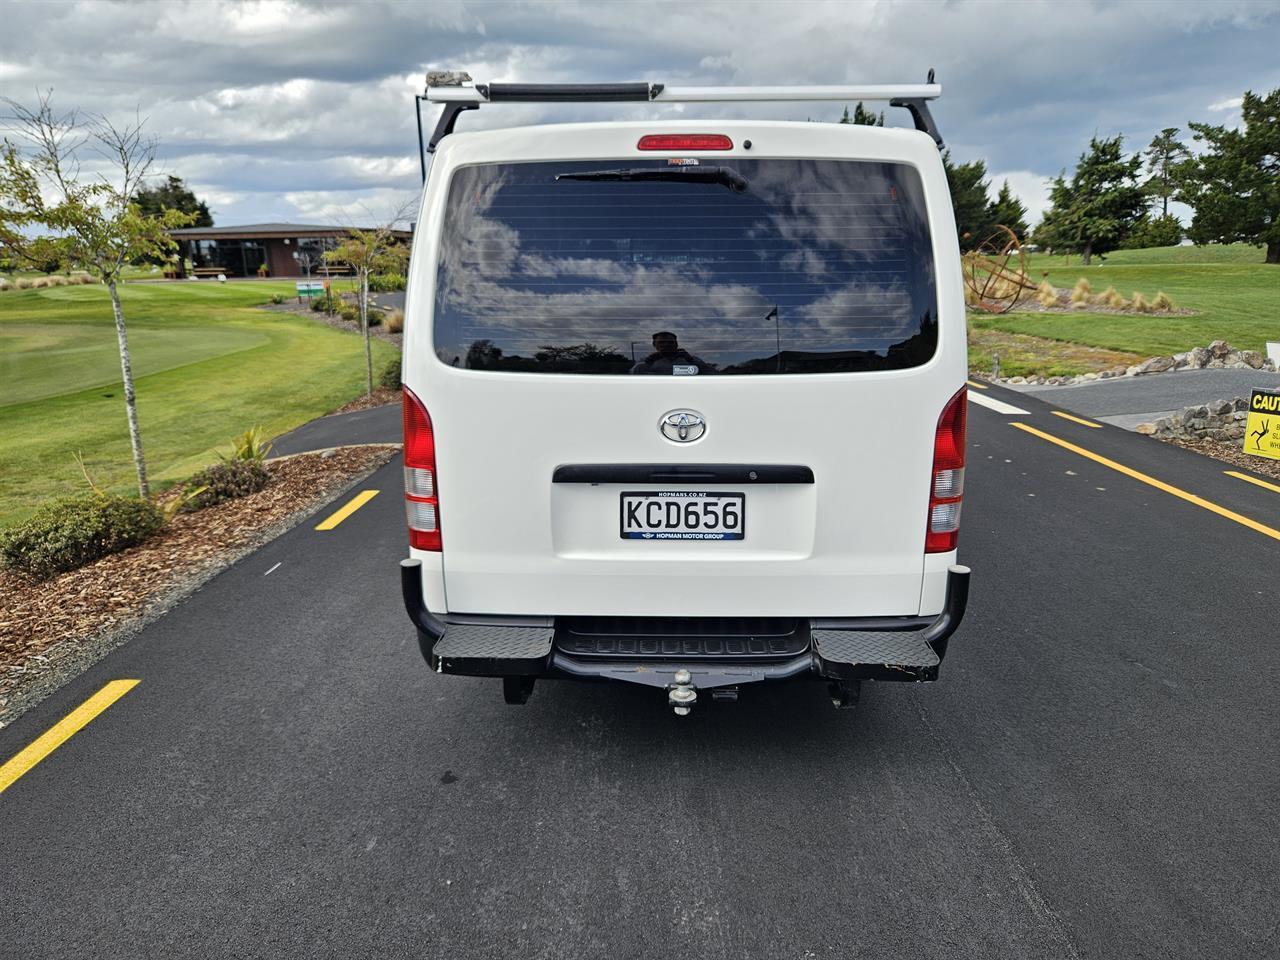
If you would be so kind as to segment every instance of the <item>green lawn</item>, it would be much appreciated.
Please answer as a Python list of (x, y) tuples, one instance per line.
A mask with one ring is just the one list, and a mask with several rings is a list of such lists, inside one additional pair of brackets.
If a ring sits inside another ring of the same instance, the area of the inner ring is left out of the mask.
[[(971, 328), (1021, 334), (1147, 356), (1176, 353), (1223, 338), (1238, 348), (1263, 351), (1265, 341), (1280, 339), (1280, 266), (1264, 264), (1261, 249), (1231, 244), (1227, 246), (1158, 248), (1115, 252), (1102, 264), (1081, 267), (1077, 257), (1035, 255), (1028, 258), (1030, 275), (1039, 281), (1045, 273), (1053, 286), (1070, 289), (1081, 276), (1088, 279), (1095, 293), (1113, 285), (1128, 299), (1137, 290), (1149, 299), (1161, 290), (1171, 296), (1178, 307), (1195, 311), (1195, 315), (1125, 315), (1094, 313), (1014, 313), (998, 316), (970, 313)], [(1092, 367), (1083, 366), (1078, 369), (1058, 369), (1053, 372), (1081, 372)], [(1031, 363), (1014, 374), (1036, 370)], [(983, 370), (982, 359), (974, 362)]]
[[(359, 338), (303, 317), (255, 309), (275, 292), (293, 293), (292, 283), (204, 283), (128, 284), (120, 289), (133, 353), (142, 437), (151, 475), (157, 486), (182, 479), (211, 460), (232, 436), (258, 424), (274, 435), (330, 411), (359, 394), (363, 387), (363, 347)], [(133, 472), (120, 383), (115, 333), (108, 292), (98, 285), (0, 292), (0, 527), (25, 517), (44, 499), (85, 489), (73, 455), (79, 451), (97, 483), (123, 493), (132, 489)], [(393, 345), (374, 340), (376, 369), (396, 354)]]

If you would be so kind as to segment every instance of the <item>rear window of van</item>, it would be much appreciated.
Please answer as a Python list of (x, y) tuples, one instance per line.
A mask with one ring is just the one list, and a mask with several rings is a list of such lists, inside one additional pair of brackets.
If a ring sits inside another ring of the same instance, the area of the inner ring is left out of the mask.
[(776, 375), (899, 369), (923, 364), (936, 352), (937, 320), (934, 268), (921, 182), (915, 169), (905, 164), (815, 159), (644, 159), (488, 164), (459, 168), (449, 186), (434, 304), (434, 347), (441, 362), (469, 369), (543, 373), (673, 376)]

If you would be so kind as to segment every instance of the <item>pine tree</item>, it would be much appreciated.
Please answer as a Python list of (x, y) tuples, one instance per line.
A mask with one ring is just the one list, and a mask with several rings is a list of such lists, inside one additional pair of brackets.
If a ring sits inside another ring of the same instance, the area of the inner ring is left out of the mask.
[(1280, 88), (1263, 97), (1246, 91), (1242, 102), (1243, 129), (1234, 129), (1191, 122), (1195, 140), (1206, 144), (1207, 150), (1184, 168), (1188, 179), (1176, 197), (1194, 207), (1195, 215), (1188, 234), (1196, 243), (1241, 241), (1266, 245), (1266, 263), (1280, 265)]
[(1051, 205), (1037, 231), (1037, 240), (1057, 247), (1080, 252), (1084, 264), (1089, 265), (1093, 255), (1116, 249), (1144, 217), (1147, 197), (1137, 178), (1141, 167), (1142, 154), (1124, 159), (1122, 135), (1107, 139), (1091, 138), (1088, 152), (1081, 155), (1072, 178), (1068, 181), (1064, 172), (1053, 181), (1050, 198)]
[(164, 209), (175, 210), (192, 216), (192, 227), (210, 227), (214, 225), (214, 221), (206, 203), (198, 199), (181, 178), (169, 174), (165, 180), (155, 185), (142, 188), (138, 193), (136, 202), (143, 216), (158, 217)]
[(1013, 194), (1007, 180), (1005, 180), (996, 198), (989, 206), (987, 217), (991, 225), (1002, 225), (1008, 228), (1021, 240), (1025, 240), (1029, 230), (1026, 220), (1026, 207)]
[(860, 101), (855, 105), (855, 109), (852, 115), (846, 105), (839, 123), (844, 124), (851, 124), (884, 127), (885, 115), (882, 110), (878, 115), (864, 107), (864, 103)]
[(958, 165), (952, 163), (949, 150), (942, 156), (956, 220), (959, 243), (962, 250), (968, 250), (978, 245), (990, 235), (994, 222), (991, 218), (986, 166), (984, 161), (980, 160)]
[(1188, 150), (1177, 138), (1179, 128), (1169, 127), (1162, 130), (1151, 142), (1145, 153), (1148, 177), (1143, 186), (1148, 194), (1159, 199), (1161, 203), (1161, 217), (1167, 217), (1169, 200), (1173, 198), (1179, 188), (1179, 170), (1191, 156)]

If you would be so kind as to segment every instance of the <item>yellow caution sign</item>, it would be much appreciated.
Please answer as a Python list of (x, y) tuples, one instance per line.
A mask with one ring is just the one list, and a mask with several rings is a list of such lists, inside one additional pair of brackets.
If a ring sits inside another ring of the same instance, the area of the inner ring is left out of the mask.
[(1280, 460), (1280, 393), (1254, 390), (1251, 395), (1243, 447), (1245, 453), (1271, 459)]

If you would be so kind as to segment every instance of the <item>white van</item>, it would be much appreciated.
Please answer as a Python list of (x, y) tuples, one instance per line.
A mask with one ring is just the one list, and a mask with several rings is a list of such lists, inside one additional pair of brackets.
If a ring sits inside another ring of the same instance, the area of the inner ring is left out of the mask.
[[(428, 663), (438, 672), (501, 677), (507, 702), (524, 703), (537, 677), (628, 681), (657, 687), (676, 712), (687, 713), (700, 695), (731, 700), (750, 682), (802, 678), (824, 680), (836, 705), (853, 706), (861, 679), (932, 681), (965, 608), (969, 570), (955, 564), (964, 468), (966, 326), (956, 229), (928, 102), (941, 91), (931, 83), (899, 88), (664, 88), (658, 85), (431, 85), (427, 98), (444, 102), (413, 246), (404, 340), (405, 485), (411, 556), (401, 564), (404, 599)], [(479, 105), (522, 101), (884, 99), (912, 110), (917, 130), (806, 122), (736, 121), (599, 122), (453, 133), (459, 111)]]

